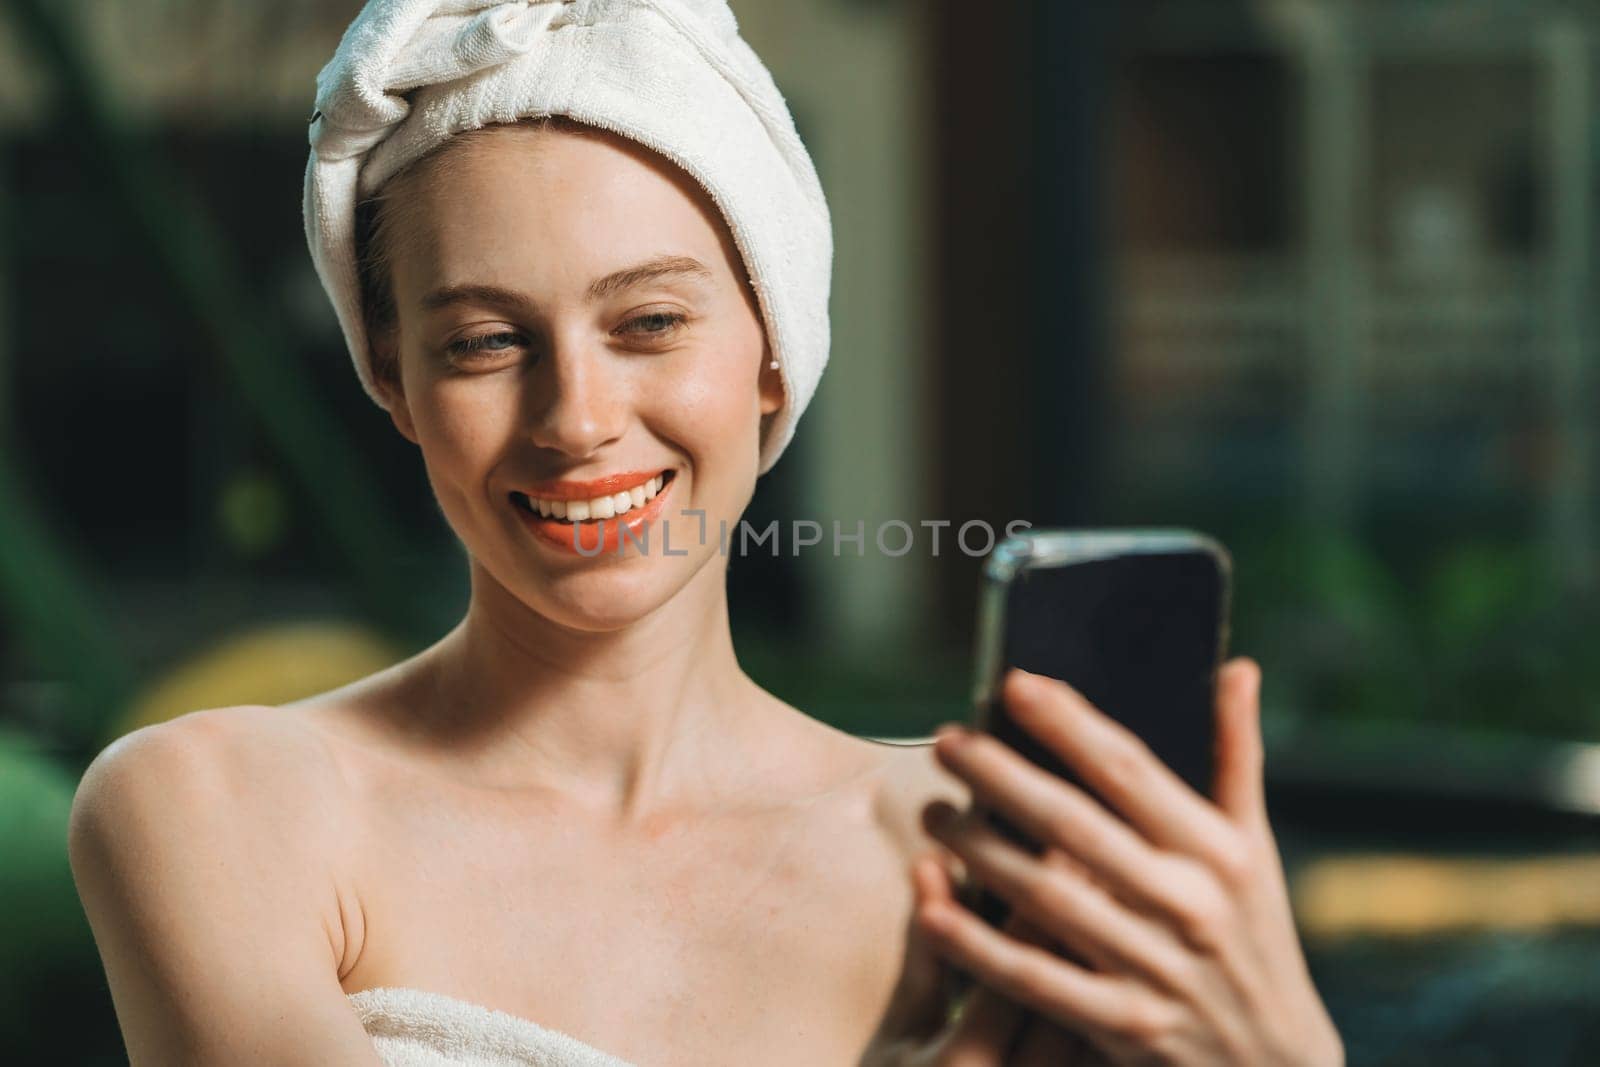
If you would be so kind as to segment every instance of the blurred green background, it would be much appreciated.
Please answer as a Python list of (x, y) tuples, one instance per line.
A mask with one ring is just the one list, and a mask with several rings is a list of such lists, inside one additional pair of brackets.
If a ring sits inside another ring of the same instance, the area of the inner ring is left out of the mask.
[[(1583, 0), (994, 1), (982, 14), (930, 0), (731, 0), (744, 32), (786, 93), (831, 199), (837, 240), (832, 365), (789, 453), (759, 485), (751, 521), (1027, 520), (1037, 525), (1187, 525), (1221, 537), (1236, 559), (1234, 647), (1264, 664), (1270, 798), (1314, 972), (1357, 1064), (1600, 1063), (1600, 633), (1595, 289), (1600, 3)], [(133, 726), (209, 705), (286, 702), (370, 672), (431, 642), (461, 616), (466, 568), (412, 450), (360, 391), (304, 247), (299, 200), (314, 77), (359, 5), (343, 0), (0, 0), (0, 1042), (9, 1062), (122, 1063), (116, 1023), (65, 861), (65, 820), (77, 776), (101, 746)], [(736, 558), (729, 577), (740, 656), (756, 679), (820, 718), (868, 735), (920, 735), (965, 712), (978, 563), (946, 541), (940, 554)]]

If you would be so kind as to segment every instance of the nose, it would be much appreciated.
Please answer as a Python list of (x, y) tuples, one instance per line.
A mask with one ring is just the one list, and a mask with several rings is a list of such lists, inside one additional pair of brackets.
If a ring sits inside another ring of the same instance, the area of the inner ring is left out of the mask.
[(622, 436), (628, 421), (630, 400), (613, 354), (599, 347), (572, 341), (551, 344), (535, 389), (531, 390), (531, 437), (536, 445), (576, 458), (588, 457)]

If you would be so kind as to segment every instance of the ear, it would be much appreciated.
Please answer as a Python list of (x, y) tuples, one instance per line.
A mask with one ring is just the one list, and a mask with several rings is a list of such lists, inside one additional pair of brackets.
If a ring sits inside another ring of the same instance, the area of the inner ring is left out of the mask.
[(769, 416), (781, 409), (786, 399), (782, 377), (778, 369), (773, 366), (774, 361), (771, 353), (770, 342), (763, 345), (761, 370), (759, 381), (760, 409), (762, 414)]
[(402, 436), (415, 445), (419, 442), (404, 391), (400, 368), (396, 331), (391, 329), (370, 334), (369, 342), (372, 352), (374, 384), (381, 395), (393, 423)]

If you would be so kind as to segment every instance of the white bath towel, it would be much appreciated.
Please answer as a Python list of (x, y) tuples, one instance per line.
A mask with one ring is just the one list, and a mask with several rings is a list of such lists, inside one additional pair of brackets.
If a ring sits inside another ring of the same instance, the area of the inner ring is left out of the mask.
[(707, 189), (727, 220), (757, 295), (771, 348), (785, 385), (785, 401), (762, 444), (760, 471), (769, 469), (792, 437), (796, 420), (811, 399), (828, 357), (832, 235), (828, 209), (813, 165), (769, 71), (743, 39), (724, 0), (369, 0), (347, 31), (335, 55), (319, 75), (304, 196), (307, 235), (316, 269), (335, 306), (361, 382), (375, 402), (384, 403), (371, 380), (354, 250), (355, 205), (400, 169), (459, 131), (530, 116), (559, 114), (623, 134), (677, 163)]
[(410, 988), (382, 987), (347, 995), (386, 1067), (629, 1067), (633, 1065), (565, 1034), (542, 1026), (533, 1021), (448, 996)]

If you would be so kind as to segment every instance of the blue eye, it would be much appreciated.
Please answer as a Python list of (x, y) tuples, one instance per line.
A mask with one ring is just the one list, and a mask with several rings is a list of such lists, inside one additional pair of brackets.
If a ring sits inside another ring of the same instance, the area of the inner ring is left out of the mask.
[(521, 334), (511, 331), (499, 331), (461, 338), (447, 345), (447, 350), (453, 357), (470, 359), (476, 357), (499, 354), (510, 351), (527, 344)]
[(636, 317), (625, 323), (621, 332), (654, 337), (666, 335), (686, 323), (686, 316), (680, 313), (670, 312), (651, 312)]

